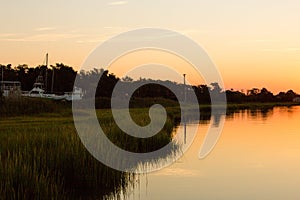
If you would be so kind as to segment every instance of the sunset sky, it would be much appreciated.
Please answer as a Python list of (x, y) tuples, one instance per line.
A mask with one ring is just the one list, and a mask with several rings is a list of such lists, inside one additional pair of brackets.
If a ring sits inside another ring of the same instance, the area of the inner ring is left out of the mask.
[(6, 1), (1, 0), (0, 25), (0, 64), (26, 64), (33, 66), (43, 64), (46, 52), (50, 54), (50, 64), (63, 63), (71, 66), (78, 70), (91, 51), (96, 48), (99, 44), (117, 34), (134, 29), (146, 27), (165, 28), (180, 32), (191, 38), (204, 48), (218, 68), (223, 78), (226, 88), (245, 89), (266, 87), (274, 93), (293, 89), (300, 94), (300, 0), (251, 0), (213, 0), (209, 1), (199, 0), (129, 0), (125, 1), (103, 0), (90, 0), (86, 1), (78, 0), (46, 0), (42, 1), (34, 0), (19, 1), (15, 0)]

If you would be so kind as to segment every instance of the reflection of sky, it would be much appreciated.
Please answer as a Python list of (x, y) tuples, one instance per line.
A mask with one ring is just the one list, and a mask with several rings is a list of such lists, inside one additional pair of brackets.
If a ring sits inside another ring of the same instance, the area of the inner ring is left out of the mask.
[[(135, 194), (140, 196), (140, 199), (179, 199), (250, 199), (299, 199), (300, 195), (298, 189), (300, 182), (300, 144), (299, 129), (300, 109), (299, 106), (292, 111), (288, 108), (275, 108), (267, 117), (262, 115), (257, 115), (256, 120), (247, 112), (239, 113), (235, 115), (233, 120), (229, 118), (226, 122), (223, 132), (219, 141), (210, 155), (202, 160), (197, 159), (198, 153), (209, 125), (203, 125), (199, 128), (198, 133), (193, 144), (184, 156), (170, 167), (146, 176), (141, 179), (140, 189)], [(192, 128), (191, 124), (187, 129)]]

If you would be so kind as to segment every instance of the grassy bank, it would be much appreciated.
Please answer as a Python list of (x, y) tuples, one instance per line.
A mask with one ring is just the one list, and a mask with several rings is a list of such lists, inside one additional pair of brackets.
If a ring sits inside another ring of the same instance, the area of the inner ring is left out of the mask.
[[(0, 117), (24, 116), (29, 115), (34, 115), (42, 113), (59, 113), (65, 115), (72, 115), (71, 106), (72, 108), (71, 102), (61, 101), (56, 101), (47, 99), (35, 98), (14, 98), (8, 99), (0, 98)], [(172, 100), (161, 98), (132, 98), (130, 101), (130, 108), (146, 108), (152, 106), (150, 105), (159, 104), (167, 108), (173, 108), (173, 111), (177, 113), (174, 109), (178, 109), (179, 105), (178, 102)], [(291, 106), (300, 105), (300, 103), (286, 102), (272, 102), (268, 103), (252, 102), (247, 102), (243, 103), (227, 103), (227, 111), (231, 111), (243, 109), (262, 109), (271, 108), (277, 106)], [(95, 98), (95, 105), (96, 109), (110, 109), (111, 100), (108, 98)], [(199, 105), (201, 113), (206, 114), (211, 110), (211, 104), (201, 104)]]
[[(71, 114), (48, 113), (33, 116), (5, 117), (0, 118), (0, 196), (4, 199), (77, 199), (96, 198), (100, 199), (112, 194), (119, 195), (129, 186), (134, 184), (135, 176), (131, 174), (117, 171), (105, 166), (96, 160), (90, 155), (82, 144), (76, 132)], [(173, 118), (169, 117), (163, 130), (155, 137), (145, 140), (141, 140), (134, 138), (130, 138), (125, 134), (114, 124), (112, 116), (109, 110), (100, 110), (98, 113), (100, 123), (108, 137), (116, 144), (125, 149), (136, 152), (152, 151), (159, 148), (167, 143), (171, 140), (171, 133), (173, 129)], [(134, 109), (131, 114), (134, 119), (140, 124), (143, 125), (149, 122), (148, 109)]]
[(62, 113), (71, 114), (71, 104), (70, 102), (62, 101), (56, 101), (48, 99), (36, 98), (32, 98), (21, 97), (17, 98), (0, 98), (0, 117), (25, 116), (30, 115), (34, 115), (42, 113)]
[[(79, 199), (96, 198), (100, 199), (112, 194), (119, 195), (128, 187), (134, 185), (135, 179), (135, 175), (114, 170), (105, 166), (96, 160), (90, 155), (82, 144), (76, 132), (73, 122), (71, 108), (71, 104), (67, 102), (57, 102), (45, 99), (29, 99), (25, 98), (1, 102), (0, 109), (0, 195), (1, 199)], [(162, 104), (167, 107), (168, 115), (167, 121), (162, 131), (153, 137), (146, 139), (139, 139), (123, 133), (117, 126), (114, 121), (110, 110), (102, 109), (97, 111), (99, 122), (108, 138), (121, 148), (134, 152), (147, 152), (156, 150), (169, 143), (172, 138), (171, 134), (174, 127), (180, 116), (180, 110), (176, 102), (172, 102), (168, 100), (160, 99), (146, 101), (141, 99), (133, 101), (136, 107), (146, 107), (155, 103)], [(248, 103), (244, 104), (227, 104), (227, 112), (233, 112), (242, 109), (267, 109), (276, 106), (288, 106), (299, 105), (292, 103)], [(147, 108), (135, 108), (131, 110), (131, 115), (134, 121), (140, 125), (147, 125), (150, 121)], [(204, 116), (205, 120), (210, 120), (210, 105), (200, 105), (201, 117)]]
[(1, 153), (0, 174), (0, 196), (5, 199), (70, 199), (78, 197), (101, 196), (118, 189), (118, 186), (122, 187), (121, 183), (128, 183), (129, 175), (107, 168), (93, 158), (85, 149), (77, 135), (71, 118), (70, 117), (64, 118), (60, 116), (57, 117), (53, 115), (52, 117), (37, 117), (9, 118), (0, 122)]
[(227, 104), (227, 110), (232, 110), (249, 109), (266, 109), (280, 106), (284, 106), (288, 107), (292, 106), (296, 106), (300, 105), (300, 103), (286, 102), (272, 102), (268, 103), (250, 103), (232, 104)]

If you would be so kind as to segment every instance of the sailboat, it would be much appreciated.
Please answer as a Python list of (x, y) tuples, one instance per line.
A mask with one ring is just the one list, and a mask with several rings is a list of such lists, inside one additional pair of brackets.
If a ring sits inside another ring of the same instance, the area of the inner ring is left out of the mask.
[[(37, 77), (36, 81), (33, 86), (32, 90), (26, 93), (23, 93), (23, 96), (30, 97), (34, 97), (51, 99), (56, 100), (65, 100), (70, 101), (77, 100), (81, 100), (83, 96), (83, 92), (81, 88), (75, 87), (74, 88), (72, 92), (65, 92), (64, 95), (57, 95), (53, 93), (54, 77), (54, 70), (53, 68), (52, 80), (51, 93), (45, 93), (44, 86), (44, 82), (42, 74), (41, 74)], [(46, 55), (46, 78), (47, 78), (48, 60), (48, 52)], [(46, 79), (45, 83), (47, 84), (47, 79)]]

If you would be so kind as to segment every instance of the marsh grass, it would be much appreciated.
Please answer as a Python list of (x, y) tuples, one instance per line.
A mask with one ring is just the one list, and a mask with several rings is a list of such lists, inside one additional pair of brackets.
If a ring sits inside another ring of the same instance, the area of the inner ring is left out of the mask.
[[(118, 197), (126, 192), (126, 188), (135, 186), (136, 179), (135, 175), (114, 170), (102, 164), (89, 154), (81, 142), (74, 127), (70, 104), (66, 102), (57, 102), (46, 100), (25, 98), (20, 100), (5, 101), (1, 100), (0, 111), (0, 199), (104, 199), (111, 198), (111, 195)], [(180, 108), (166, 101), (166, 106), (171, 105), (172, 107), (167, 108), (168, 117), (164, 127), (160, 133), (153, 137), (146, 139), (138, 139), (125, 134), (118, 128), (114, 121), (110, 110), (98, 110), (97, 114), (100, 124), (110, 140), (120, 147), (129, 151), (136, 152), (148, 152), (158, 149), (171, 141), (173, 129), (180, 120)], [(149, 108), (139, 108), (137, 109), (131, 109), (131, 115), (134, 121), (139, 125), (144, 126), (151, 122), (148, 114)], [(263, 108), (277, 106), (273, 104), (232, 104), (227, 107), (227, 111), (233, 111), (239, 109)], [(200, 105), (201, 116), (205, 116), (205, 120), (209, 120), (210, 105)]]
[[(179, 116), (175, 115), (175, 111), (177, 111), (177, 109), (172, 110), (170, 107), (167, 111), (168, 116), (164, 125), (163, 129), (157, 134), (155, 136), (143, 139), (144, 138), (137, 138), (124, 133), (115, 123), (112, 117), (112, 114), (110, 110), (105, 110), (104, 113), (102, 109), (97, 112), (99, 123), (103, 130), (106, 134), (109, 139), (114, 142), (114, 144), (123, 149), (131, 152), (142, 153), (151, 152), (159, 149), (171, 142), (172, 138), (172, 133), (174, 128), (177, 124), (177, 117), (180, 117), (180, 113), (178, 112)], [(135, 123), (141, 126), (145, 126), (150, 123), (149, 112), (149, 108), (141, 108), (137, 109), (131, 109), (130, 112), (132, 118)]]
[(0, 96), (0, 117), (7, 117), (27, 115), (34, 115), (44, 113), (59, 113), (63, 114), (64, 113), (69, 115), (71, 112), (71, 104), (70, 102), (62, 101), (56, 101), (48, 99), (36, 98), (24, 97), (2, 98)]
[(108, 195), (113, 192), (117, 194), (121, 190), (126, 188), (132, 178), (132, 175), (114, 170), (102, 165), (89, 154), (81, 143), (76, 133), (71, 119), (66, 118), (62, 118), (61, 121), (55, 118), (53, 123), (49, 118), (35, 117), (34, 118), (26, 117), (24, 121), (19, 119), (13, 123), (14, 119), (1, 120), (0, 133), (1, 142), (0, 185), (0, 194), (2, 198), (7, 199), (68, 199), (83, 198)]
[[(118, 171), (103, 165), (90, 155), (82, 144), (76, 132), (73, 122), (72, 116), (63, 111), (64, 114), (58, 113), (39, 114), (32, 116), (5, 117), (0, 119), (0, 195), (2, 199), (102, 199), (106, 199), (112, 196), (118, 197), (126, 192), (126, 188), (135, 184), (136, 176), (132, 174)], [(146, 141), (140, 141), (135, 138), (128, 139), (126, 135), (120, 131), (114, 122), (110, 110), (99, 110), (97, 114), (106, 134), (113, 142), (122, 147), (131, 151), (139, 152), (152, 151), (163, 145), (171, 140), (171, 135), (174, 125), (172, 121), (174, 117), (169, 117), (165, 126), (158, 137), (154, 137)], [(149, 120), (147, 109), (132, 109), (132, 117), (140, 124), (147, 124)]]

